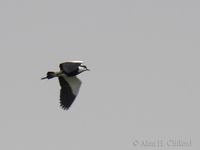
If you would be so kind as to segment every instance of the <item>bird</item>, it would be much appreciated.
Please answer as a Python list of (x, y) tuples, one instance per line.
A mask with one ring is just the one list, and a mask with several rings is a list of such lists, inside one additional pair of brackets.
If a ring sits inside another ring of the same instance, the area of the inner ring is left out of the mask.
[(47, 72), (46, 77), (41, 78), (42, 80), (45, 79), (51, 79), (57, 76), (61, 87), (60, 92), (60, 105), (62, 109), (67, 110), (69, 109), (78, 94), (82, 81), (77, 77), (76, 76), (81, 73), (85, 71), (90, 71), (84, 64), (83, 66), (83, 61), (68, 61), (70, 62), (66, 62), (60, 63), (59, 68), (60, 66), (60, 71), (56, 72), (50, 71)]

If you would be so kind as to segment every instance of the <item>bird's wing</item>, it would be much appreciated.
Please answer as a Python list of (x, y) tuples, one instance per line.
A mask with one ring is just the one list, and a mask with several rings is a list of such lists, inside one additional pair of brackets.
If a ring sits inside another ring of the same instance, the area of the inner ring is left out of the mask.
[(79, 91), (79, 89), (81, 85), (81, 83), (82, 83), (80, 79), (79, 80), (76, 76), (70, 77), (64, 77), (66, 76), (62, 77), (63, 76), (59, 77), (58, 76), (61, 88), (60, 93), (60, 106), (64, 109), (69, 109), (69, 108), (75, 99)]
[(64, 71), (66, 73), (70, 73), (78, 68), (78, 66), (79, 66), (84, 62), (80, 61), (74, 61), (70, 62), (67, 62), (61, 63), (59, 67), (60, 67), (60, 70)]

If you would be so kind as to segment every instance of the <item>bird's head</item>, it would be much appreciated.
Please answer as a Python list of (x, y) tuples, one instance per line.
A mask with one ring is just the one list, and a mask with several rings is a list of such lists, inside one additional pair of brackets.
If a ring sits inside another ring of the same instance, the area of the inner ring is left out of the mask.
[(82, 65), (77, 68), (79, 68), (78, 72), (80, 73), (86, 71), (91, 71), (84, 65)]

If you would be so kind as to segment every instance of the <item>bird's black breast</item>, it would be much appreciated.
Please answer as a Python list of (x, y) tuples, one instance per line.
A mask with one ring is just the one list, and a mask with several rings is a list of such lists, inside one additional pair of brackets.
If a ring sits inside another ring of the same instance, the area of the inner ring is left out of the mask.
[(75, 76), (78, 74), (80, 73), (78, 73), (79, 69), (78, 68), (72, 71), (73, 72), (68, 73), (64, 71), (62, 71), (66, 74), (67, 74), (68, 77)]

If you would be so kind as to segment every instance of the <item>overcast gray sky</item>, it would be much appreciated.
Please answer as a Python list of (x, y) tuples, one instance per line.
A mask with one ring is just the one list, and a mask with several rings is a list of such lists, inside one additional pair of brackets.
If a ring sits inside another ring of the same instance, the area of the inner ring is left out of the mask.
[[(93, 150), (108, 150), (159, 149), (163, 150), (180, 148), (195, 150), (200, 148), (199, 141), (200, 137), (199, 122), (200, 104), (200, 58), (200, 1), (196, 0), (140, 0), (61, 0), (34, 0), (30, 1), (22, 0), (0, 0), (0, 65), (1, 71), (0, 88), (1, 92), (0, 97), (0, 146), (2, 150), (40, 150), (44, 149), (48, 150), (65, 149), (78, 150), (82, 149)], [(40, 81), (41, 77), (45, 76), (47, 71), (59, 71), (59, 63), (72, 60), (82, 60), (91, 71), (78, 75), (83, 83), (75, 101), (68, 111), (62, 110), (59, 105), (59, 94), (60, 88), (58, 79)], [(183, 144), (175, 146), (179, 142)], [(163, 146), (158, 145), (162, 142)]]

